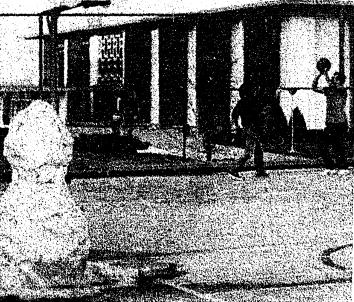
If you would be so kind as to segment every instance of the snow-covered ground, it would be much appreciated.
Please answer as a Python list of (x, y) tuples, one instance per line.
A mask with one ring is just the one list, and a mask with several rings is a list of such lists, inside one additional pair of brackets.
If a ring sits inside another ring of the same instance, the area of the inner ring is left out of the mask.
[[(90, 225), (93, 248), (137, 253), (146, 252), (161, 254), (156, 259), (179, 262), (184, 266), (188, 274), (174, 281), (174, 286), (194, 297), (201, 295), (201, 301), (350, 301), (352, 266), (352, 246), (353, 236), (353, 175), (323, 175), (320, 169), (270, 171), (270, 178), (256, 179), (251, 172), (243, 172), (241, 180), (226, 173), (200, 176), (150, 177), (132, 177), (101, 179), (74, 179), (71, 185), (72, 194), (85, 209)], [(327, 252), (339, 248), (336, 253)], [(335, 265), (330, 265), (329, 258)], [(226, 289), (231, 283), (231, 289)]]

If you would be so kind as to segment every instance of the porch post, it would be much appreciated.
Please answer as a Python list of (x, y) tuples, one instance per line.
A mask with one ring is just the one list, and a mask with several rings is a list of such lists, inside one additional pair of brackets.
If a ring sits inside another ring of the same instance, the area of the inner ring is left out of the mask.
[(42, 98), (43, 84), (43, 17), (41, 14), (39, 17), (39, 87), (41, 96)]
[[(89, 40), (89, 46), (90, 68), (90, 89), (93, 86), (97, 85), (99, 76), (99, 60), (100, 50), (101, 38), (98, 36), (91, 36)], [(95, 91), (93, 90), (89, 92), (90, 98), (90, 112), (92, 118), (94, 115), (94, 97)]]
[(188, 32), (188, 60), (187, 65), (188, 63), (187, 91), (188, 95), (187, 112), (187, 125), (191, 127), (197, 127), (197, 111), (196, 88), (196, 25)]
[(59, 108), (58, 85), (58, 29), (58, 24), (59, 12), (53, 9), (47, 16), (47, 22), (50, 34), (49, 41), (49, 64), (50, 68), (49, 81), (50, 95), (54, 103), (55, 112), (59, 112)]
[(244, 33), (242, 20), (232, 27), (231, 36), (231, 81), (230, 79), (231, 95), (230, 114), (231, 116), (231, 111), (234, 107), (239, 99), (238, 89), (243, 82), (244, 78)]
[(345, 48), (344, 50), (345, 42), (345, 22), (343, 10), (341, 10), (339, 20), (339, 72), (343, 74), (345, 73)]
[(150, 123), (153, 125), (159, 125), (159, 113), (160, 107), (159, 100), (160, 102), (159, 89), (159, 29), (155, 29), (151, 31), (151, 85), (150, 89), (151, 95), (151, 109), (150, 113), (151, 119)]
[[(67, 116), (67, 107), (68, 93), (66, 90), (65, 92), (61, 94), (60, 98), (59, 107), (59, 116), (61, 121), (65, 124), (66, 124)], [(64, 89), (67, 88), (68, 78), (68, 41), (66, 38), (63, 43), (64, 43), (64, 73), (63, 78), (64, 76), (64, 81), (63, 83)]]

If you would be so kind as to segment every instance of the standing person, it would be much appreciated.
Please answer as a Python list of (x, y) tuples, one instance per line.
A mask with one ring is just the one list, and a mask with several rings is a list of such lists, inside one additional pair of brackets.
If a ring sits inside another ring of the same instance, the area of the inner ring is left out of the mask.
[(265, 171), (264, 164), (262, 143), (261, 141), (263, 124), (262, 109), (263, 100), (259, 98), (259, 90), (246, 84), (241, 84), (239, 91), (240, 99), (236, 105), (232, 113), (232, 119), (237, 128), (240, 127), (238, 122), (240, 117), (243, 126), (245, 138), (245, 150), (243, 155), (237, 161), (237, 168), (229, 172), (239, 178), (239, 171), (244, 167), (246, 163), (251, 157), (253, 152), (256, 172), (256, 177), (264, 177), (269, 175)]
[[(338, 170), (340, 174), (345, 173), (348, 167), (345, 144), (348, 128), (347, 119), (345, 111), (347, 96), (347, 92), (343, 85), (345, 81), (345, 75), (336, 71), (330, 79), (328, 73), (329, 68), (320, 69), (320, 73), (315, 78), (312, 85), (313, 91), (326, 95), (326, 119), (323, 137), (323, 144), (321, 147), (321, 156), (322, 154), (327, 174), (333, 170)], [(329, 86), (322, 88), (318, 86), (319, 79), (324, 76)]]

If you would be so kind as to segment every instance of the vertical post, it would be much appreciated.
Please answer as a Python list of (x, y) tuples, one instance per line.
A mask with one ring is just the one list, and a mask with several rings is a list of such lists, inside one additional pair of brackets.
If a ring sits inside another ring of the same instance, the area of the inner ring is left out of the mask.
[[(296, 153), (295, 146), (295, 132), (294, 109), (292, 109), (291, 118), (292, 121), (291, 126), (291, 146), (290, 153), (292, 154)], [(291, 88), (293, 89), (289, 89), (289, 92), (291, 96), (292, 102), (293, 105), (294, 103), (294, 95), (296, 94), (297, 90), (296, 88)]]
[(64, 41), (64, 68), (63, 81), (64, 91), (62, 95), (60, 96), (59, 111), (59, 116), (62, 122), (65, 124), (67, 119), (67, 110), (68, 92), (67, 88), (68, 80), (68, 41), (66, 38)]
[(196, 126), (196, 114), (197, 110), (196, 91), (196, 25), (188, 30), (187, 55), (187, 100), (185, 110), (185, 116), (183, 126), (183, 159), (185, 160), (187, 156), (186, 154), (187, 144), (187, 138), (190, 134), (190, 127)]
[(50, 97), (54, 102), (54, 107), (58, 113), (59, 112), (59, 108), (58, 85), (58, 29), (58, 21), (59, 15), (57, 11), (53, 10), (47, 16), (47, 22), (50, 34), (49, 43), (49, 58), (50, 70), (49, 79), (50, 93)]
[(295, 153), (295, 138), (294, 133), (295, 135), (294, 119), (294, 111), (292, 108), (291, 121), (292, 121), (291, 124), (291, 145), (290, 152), (291, 154)]
[(183, 147), (182, 157), (183, 161), (185, 161), (187, 157), (186, 153), (187, 143), (188, 130), (188, 126), (186, 122), (186, 120), (183, 124), (183, 129), (182, 133), (183, 137), (183, 145), (182, 149)]
[(238, 91), (235, 87), (239, 87), (244, 81), (244, 34), (243, 21), (241, 21), (234, 25), (231, 30), (231, 72), (231, 76), (230, 82), (231, 88), (231, 92), (230, 99), (231, 97), (232, 108), (235, 106), (239, 98)]
[(53, 21), (53, 27), (54, 25), (53, 32), (53, 82), (53, 86), (54, 90), (53, 94), (54, 100), (54, 105), (56, 109), (57, 112), (59, 112), (59, 105), (58, 84), (59, 81), (58, 76), (58, 17), (60, 17), (56, 14), (55, 13), (52, 17)]
[(40, 15), (39, 18), (39, 84), (40, 96), (42, 99), (43, 87), (43, 15)]
[(339, 72), (343, 74), (345, 73), (345, 29), (345, 21), (344, 17), (343, 8), (340, 12), (339, 23)]
[(188, 72), (187, 87), (188, 98), (187, 109), (187, 122), (189, 126), (195, 127), (197, 123), (197, 107), (196, 84), (196, 26), (195, 26), (189, 30), (188, 35), (188, 47), (187, 54), (188, 60), (187, 65), (188, 63), (188, 67), (187, 74)]
[[(353, 71), (354, 65), (354, 34), (353, 32), (354, 28), (354, 24), (351, 20), (347, 23), (349, 23), (349, 67), (350, 73), (349, 71), (349, 76), (350, 96), (351, 94), (349, 111), (350, 123), (350, 137), (352, 140), (352, 148), (354, 151), (354, 142), (353, 138), (354, 134), (354, 88), (353, 90), (354, 84), (354, 69)], [(353, 156), (354, 158), (354, 154), (353, 152)]]
[(95, 116), (94, 100), (95, 98), (96, 89), (93, 88), (94, 87), (98, 84), (99, 74), (99, 67), (100, 53), (101, 41), (101, 37), (97, 36), (92, 36), (89, 40), (89, 45), (90, 67), (90, 86), (93, 90), (90, 90), (90, 110), (91, 118), (94, 118)]
[(151, 89), (150, 87), (151, 95), (151, 124), (159, 125), (160, 96), (159, 95), (159, 31), (160, 30), (156, 29), (151, 31)]

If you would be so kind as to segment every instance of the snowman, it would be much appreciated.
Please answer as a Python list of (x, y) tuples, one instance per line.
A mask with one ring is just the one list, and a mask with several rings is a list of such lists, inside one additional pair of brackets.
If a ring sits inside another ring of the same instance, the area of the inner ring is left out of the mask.
[(4, 143), (4, 153), (12, 168), (12, 181), (0, 199), (0, 291), (4, 295), (14, 294), (19, 295), (25, 291), (38, 290), (69, 283), (76, 282), (83, 273), (90, 246), (87, 221), (83, 213), (71, 196), (65, 180), (68, 165), (72, 158), (73, 148), (73, 138), (54, 110), (52, 105), (43, 100), (35, 100), (28, 107), (17, 114), (9, 126), (9, 131)]
[[(46, 297), (69, 297), (80, 294), (79, 288), (83, 289), (83, 294), (87, 294), (85, 287), (90, 289), (92, 284), (100, 283), (121, 286), (148, 283), (157, 278), (173, 278), (181, 274), (174, 263), (159, 263), (141, 267), (122, 267), (120, 261), (88, 261), (90, 243), (87, 221), (82, 210), (78, 207), (70, 194), (65, 178), (68, 165), (72, 158), (73, 148), (73, 138), (65, 125), (61, 122), (52, 105), (43, 100), (35, 100), (25, 109), (19, 112), (9, 126), (9, 131), (4, 142), (4, 153), (12, 167), (12, 181), (0, 199), (0, 296), (14, 295), (26, 299)], [(66, 294), (62, 289), (68, 287), (72, 289)]]

